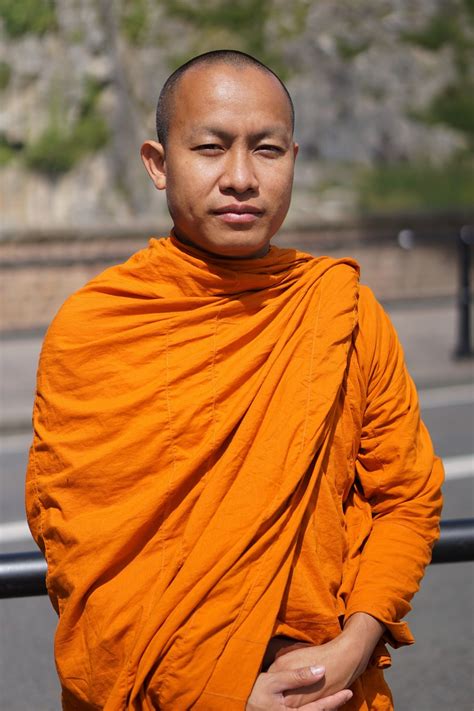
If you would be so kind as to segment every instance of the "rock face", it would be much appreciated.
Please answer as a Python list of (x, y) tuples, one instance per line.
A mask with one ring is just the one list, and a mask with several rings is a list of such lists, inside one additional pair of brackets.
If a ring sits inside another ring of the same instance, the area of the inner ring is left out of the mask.
[[(469, 3), (459, 0), (359, 0), (319, 0), (285, 3), (280, 0), (259, 0), (233, 17), (224, 2), (136, 0), (5, 0), (0, 7), (0, 86), (3, 111), (0, 120), (1, 224), (10, 230), (18, 226), (69, 226), (73, 224), (166, 223), (165, 199), (159, 198), (140, 165), (139, 146), (146, 137), (154, 137), (154, 108), (161, 85), (174, 66), (197, 52), (224, 46), (253, 51), (264, 60), (270, 55), (288, 74), (287, 83), (296, 105), (297, 135), (301, 148), (295, 199), (290, 219), (301, 223), (320, 217), (337, 217), (352, 210), (356, 202), (350, 184), (334, 187), (328, 179), (336, 164), (346, 173), (354, 166), (383, 164), (389, 162), (432, 161), (441, 165), (467, 144), (463, 133), (434, 123), (430, 126), (415, 118), (456, 76), (455, 36), (435, 41), (413, 41), (414, 35), (426, 32), (441, 11), (461, 20)], [(239, 28), (257, 8), (263, 18), (259, 27), (247, 26), (247, 41)], [(472, 40), (472, 25), (467, 24), (466, 36)]]

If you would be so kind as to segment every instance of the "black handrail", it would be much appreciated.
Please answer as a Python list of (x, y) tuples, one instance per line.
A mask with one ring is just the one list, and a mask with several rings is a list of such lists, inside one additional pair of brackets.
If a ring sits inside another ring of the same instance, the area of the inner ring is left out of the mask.
[[(40, 551), (29, 551), (27, 552), (0, 554), (0, 598), (10, 598), (43, 595), (47, 593), (45, 581), (47, 565)], [(474, 519), (444, 520), (441, 524), (441, 535), (433, 550), (432, 564), (474, 561)]]
[(474, 561), (474, 519), (465, 519), (457, 519), (442, 521), (440, 538), (433, 549), (432, 564), (462, 562)]
[(0, 598), (10, 598), (43, 595), (47, 594), (45, 579), (47, 568), (46, 562), (40, 550), (24, 552), (0, 554)]

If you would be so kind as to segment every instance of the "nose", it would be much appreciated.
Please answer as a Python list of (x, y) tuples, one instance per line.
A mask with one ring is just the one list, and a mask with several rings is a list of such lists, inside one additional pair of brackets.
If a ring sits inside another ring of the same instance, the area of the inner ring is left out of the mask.
[(242, 147), (234, 147), (228, 151), (223, 164), (223, 171), (221, 177), (219, 186), (222, 192), (226, 193), (230, 192), (241, 195), (249, 192), (254, 193), (258, 190), (258, 181), (251, 152)]

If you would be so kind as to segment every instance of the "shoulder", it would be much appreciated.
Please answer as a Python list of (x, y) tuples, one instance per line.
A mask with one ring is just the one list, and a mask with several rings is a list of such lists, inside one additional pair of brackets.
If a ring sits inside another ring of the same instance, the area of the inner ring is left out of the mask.
[(388, 316), (380, 303), (375, 296), (371, 288), (364, 284), (360, 284), (359, 289), (359, 301), (358, 305), (359, 323), (360, 328), (364, 333), (372, 331), (389, 322)]
[(70, 296), (61, 307), (49, 327), (43, 342), (39, 363), (37, 382), (37, 390), (49, 394), (49, 400), (54, 392), (65, 392), (72, 387), (78, 392), (82, 386), (100, 387), (108, 381), (134, 349), (134, 340), (137, 335), (137, 326), (145, 320), (139, 316), (146, 311), (145, 300), (153, 297), (152, 282), (150, 278), (146, 250), (141, 250), (124, 263), (108, 268)]
[(368, 386), (372, 383), (382, 379), (395, 378), (405, 370), (404, 353), (397, 334), (386, 311), (378, 301), (369, 287), (361, 284), (359, 293), (358, 316), (358, 325), (355, 332), (354, 345), (355, 354), (361, 371)]
[(147, 297), (153, 297), (153, 281), (150, 271), (148, 247), (135, 253), (125, 262), (108, 268), (96, 276), (75, 292), (65, 301), (55, 316), (46, 334), (45, 345), (54, 343), (56, 348), (73, 342), (77, 344), (97, 336), (99, 332), (105, 335), (109, 328), (120, 328), (120, 323), (133, 309), (133, 305)]
[(388, 315), (369, 287), (365, 285), (360, 285), (359, 289), (358, 312), (358, 330), (357, 337), (359, 341), (369, 348), (375, 348), (387, 339), (391, 339), (396, 336), (395, 331)]

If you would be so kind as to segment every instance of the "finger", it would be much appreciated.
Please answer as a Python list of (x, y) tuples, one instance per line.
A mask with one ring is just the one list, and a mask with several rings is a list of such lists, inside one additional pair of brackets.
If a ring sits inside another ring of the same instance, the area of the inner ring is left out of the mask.
[(323, 678), (325, 673), (325, 668), (321, 666), (313, 667), (310, 666), (292, 670), (287, 670), (275, 672), (268, 672), (271, 687), (274, 692), (281, 692), (311, 685)]
[(341, 708), (353, 697), (353, 692), (348, 689), (337, 692), (338, 693), (332, 695), (300, 707), (301, 711), (333, 711)]

